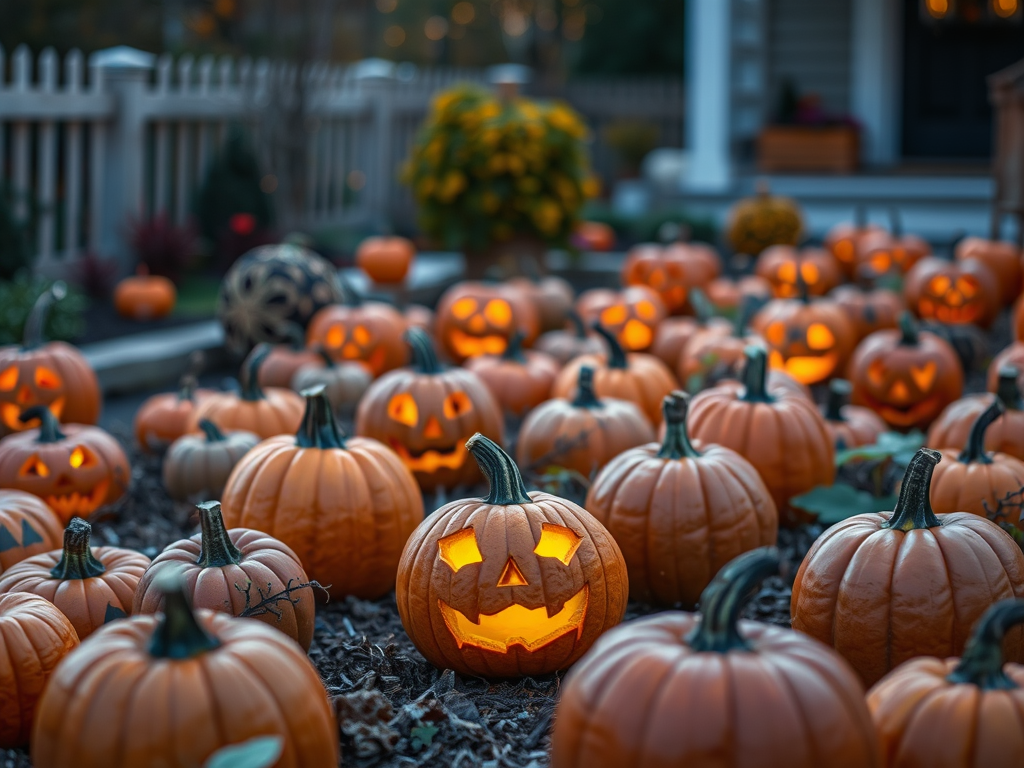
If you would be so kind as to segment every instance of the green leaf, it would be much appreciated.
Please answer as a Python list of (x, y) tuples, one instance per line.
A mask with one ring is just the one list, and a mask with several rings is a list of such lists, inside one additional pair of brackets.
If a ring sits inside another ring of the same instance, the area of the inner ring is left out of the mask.
[(836, 452), (835, 460), (836, 466), (841, 466), (851, 461), (878, 461), (889, 459), (902, 466), (906, 466), (917, 450), (925, 444), (925, 435), (918, 430), (905, 434), (894, 432), (887, 432), (880, 435), (876, 444)]
[(836, 484), (831, 486), (819, 486), (806, 493), (795, 497), (789, 501), (792, 506), (808, 513), (816, 515), (819, 522), (825, 525), (832, 525), (855, 515), (893, 510), (897, 502), (897, 496), (876, 497), (867, 492), (858, 490), (846, 484)]
[(411, 739), (411, 746), (417, 750), (424, 748), (430, 745), (434, 737), (439, 731), (438, 727), (431, 725), (421, 725), (411, 729), (410, 733)]
[(242, 743), (225, 747), (214, 753), (206, 763), (204, 768), (268, 768), (277, 762), (283, 752), (283, 739), (279, 736), (266, 736), (251, 739)]

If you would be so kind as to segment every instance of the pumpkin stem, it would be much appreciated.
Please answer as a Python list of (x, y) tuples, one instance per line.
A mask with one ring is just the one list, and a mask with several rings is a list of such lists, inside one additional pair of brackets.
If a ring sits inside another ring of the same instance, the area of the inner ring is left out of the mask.
[(313, 348), (313, 352), (321, 357), (327, 369), (332, 369), (336, 367), (336, 364), (330, 354), (322, 344), (316, 344)]
[(958, 457), (958, 461), (967, 464), (973, 463), (992, 464), (992, 457), (986, 453), (984, 446), (985, 435), (989, 426), (1003, 414), (1005, 410), (1001, 400), (997, 397), (976, 419), (972, 425), (966, 445)]
[(199, 427), (205, 434), (207, 443), (223, 442), (226, 438), (222, 431), (218, 428), (216, 424), (209, 420), (204, 418), (199, 421)]
[(810, 304), (810, 297), (807, 284), (802, 274), (802, 269), (803, 261), (799, 256), (797, 260), (796, 281), (795, 285), (797, 292), (797, 298), (804, 304)]
[(178, 398), (179, 402), (193, 401), (195, 390), (198, 384), (196, 379), (190, 372), (181, 377), (179, 384), (179, 389)]
[(768, 367), (766, 350), (756, 344), (745, 347), (744, 356), (746, 361), (741, 375), (741, 379), (744, 389), (741, 399), (746, 402), (773, 402), (774, 398), (767, 392), (766, 379)]
[(243, 363), (241, 371), (241, 397), (243, 401), (253, 402), (265, 399), (265, 395), (258, 381), (259, 370), (271, 351), (271, 345), (262, 343), (255, 347)]
[(881, 527), (905, 531), (938, 527), (941, 523), (933, 512), (930, 500), (930, 485), (934, 468), (941, 459), (941, 454), (937, 451), (927, 448), (920, 448), (911, 461), (906, 471), (897, 504), (890, 519)]
[(149, 654), (153, 657), (180, 660), (186, 660), (213, 650), (220, 646), (220, 642), (208, 633), (199, 625), (186, 596), (180, 575), (163, 574), (154, 580), (154, 585), (163, 593), (164, 599), (163, 612), (160, 616), (150, 641)]
[(615, 369), (626, 369), (628, 365), (625, 352), (616, 336), (599, 322), (595, 321), (592, 325), (593, 330), (602, 336), (608, 344), (609, 350), (608, 367)]
[(361, 295), (357, 292), (348, 279), (344, 277), (340, 271), (337, 274), (337, 282), (342, 299), (341, 303), (347, 306), (354, 307), (362, 306), (363, 302)]
[(201, 550), (196, 564), (203, 568), (220, 567), (240, 564), (243, 555), (231, 540), (223, 520), (221, 506), (218, 501), (208, 501), (196, 505), (199, 510), (201, 531)]
[(1024, 404), (1018, 384), (1019, 371), (1015, 366), (1009, 365), (1000, 366), (998, 373), (997, 397), (1007, 410), (1024, 410)]
[(599, 408), (603, 405), (597, 396), (594, 387), (594, 369), (589, 366), (581, 366), (578, 373), (577, 388), (576, 396), (572, 403), (573, 407), (590, 409)]
[(522, 346), (527, 335), (521, 330), (516, 330), (509, 339), (506, 349), (502, 356), (503, 360), (510, 361), (525, 365), (528, 361), (524, 354)]
[(1010, 599), (997, 602), (986, 611), (974, 626), (964, 652), (957, 666), (946, 678), (950, 683), (974, 685), (984, 690), (1011, 690), (1019, 687), (1003, 670), (1002, 642), (1009, 628), (1024, 623), (1024, 599)]
[(527, 493), (519, 470), (512, 458), (493, 441), (478, 432), (467, 441), (466, 447), (472, 453), (489, 484), (489, 493), (484, 502), (488, 504), (501, 506), (529, 504), (533, 502)]
[(92, 578), (103, 574), (107, 568), (93, 554), (90, 547), (92, 525), (80, 518), (74, 516), (64, 531), (63, 549), (61, 559), (50, 571), (51, 577), (55, 579), (67, 580)]
[(842, 407), (848, 403), (852, 390), (852, 386), (849, 381), (842, 379), (833, 379), (829, 385), (829, 391), (826, 403), (825, 420), (832, 422), (844, 422), (847, 420), (842, 413)]
[(919, 326), (912, 313), (908, 311), (904, 311), (900, 313), (898, 322), (901, 333), (900, 344), (906, 346), (917, 346), (919, 343)]
[(306, 400), (306, 406), (302, 423), (296, 435), (296, 445), (302, 448), (331, 449), (345, 449), (346, 437), (337, 424), (330, 404), (325, 392), (325, 386), (321, 384), (305, 390), (300, 393)]
[(687, 420), (690, 397), (687, 393), (677, 390), (672, 392), (664, 398), (662, 407), (666, 428), (665, 438), (660, 449), (656, 455), (660, 458), (678, 460), (683, 458), (696, 459), (702, 455), (692, 444), (688, 435)]
[(19, 422), (26, 423), (35, 419), (40, 419), (39, 435), (36, 442), (40, 444), (49, 444), (58, 442), (66, 439), (66, 435), (61, 432), (58, 419), (47, 406), (34, 406), (23, 411), (19, 416)]
[(702, 593), (699, 604), (699, 611), (702, 618), (700, 624), (686, 637), (686, 641), (694, 651), (721, 653), (750, 650), (750, 646), (739, 632), (738, 623), (743, 608), (755, 594), (761, 582), (766, 578), (779, 572), (779, 553), (775, 547), (762, 547), (742, 554), (726, 564)]
[(52, 305), (67, 296), (67, 286), (63, 281), (57, 280), (37, 298), (27, 317), (24, 329), (22, 348), (28, 350), (37, 348), (45, 343), (45, 326)]
[(572, 323), (576, 338), (581, 339), (586, 339), (588, 334), (584, 321), (575, 309), (570, 308), (567, 313), (567, 317)]
[(422, 373), (430, 375), (438, 374), (443, 371), (438, 359), (434, 346), (429, 336), (423, 329), (414, 327), (407, 330), (404, 335), (405, 340), (411, 349), (413, 366)]

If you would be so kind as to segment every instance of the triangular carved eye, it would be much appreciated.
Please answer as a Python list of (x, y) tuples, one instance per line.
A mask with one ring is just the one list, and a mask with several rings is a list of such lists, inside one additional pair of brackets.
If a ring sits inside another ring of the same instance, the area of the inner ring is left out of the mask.
[(76, 469), (81, 468), (87, 468), (93, 466), (97, 463), (96, 457), (89, 449), (84, 446), (76, 446), (73, 450), (69, 458), (69, 463), (71, 467)]
[(543, 522), (541, 537), (534, 551), (538, 556), (559, 559), (566, 565), (570, 563), (581, 543), (583, 538), (568, 528)]
[(466, 528), (443, 538), (438, 542), (439, 552), (439, 558), (449, 566), (456, 573), (463, 567), (475, 563), (484, 562), (476, 540), (474, 528)]
[(870, 382), (876, 386), (882, 386), (886, 380), (886, 369), (884, 363), (880, 360), (874, 360), (869, 366), (867, 374)]
[(57, 389), (61, 384), (60, 376), (54, 371), (42, 366), (40, 366), (35, 369), (34, 378), (36, 386), (41, 389)]
[(935, 361), (929, 361), (922, 366), (912, 366), (910, 372), (915, 383), (920, 391), (925, 392), (929, 390), (934, 381), (937, 367)]
[(465, 320), (477, 311), (477, 304), (476, 300), (470, 297), (463, 297), (455, 302), (452, 308), (452, 312), (455, 317), (460, 320)]
[(13, 366), (0, 373), (0, 391), (12, 391), (17, 384), (19, 376), (19, 372), (18, 368)]
[(38, 456), (34, 454), (27, 459), (19, 470), (19, 475), (23, 477), (48, 477), (50, 474), (49, 468)]
[(528, 582), (515, 562), (514, 558), (510, 556), (502, 573), (497, 583), (497, 587), (527, 586)]

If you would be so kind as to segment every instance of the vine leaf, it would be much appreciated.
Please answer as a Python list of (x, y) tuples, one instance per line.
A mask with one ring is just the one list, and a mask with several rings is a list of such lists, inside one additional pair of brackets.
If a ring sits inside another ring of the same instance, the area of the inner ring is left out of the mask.
[(896, 496), (877, 497), (846, 484), (840, 483), (830, 486), (819, 486), (790, 500), (790, 504), (794, 507), (817, 516), (817, 521), (826, 526), (835, 524), (855, 515), (893, 510), (898, 500)]
[(254, 738), (239, 744), (227, 746), (215, 752), (205, 764), (203, 768), (268, 768), (277, 762), (283, 751), (283, 739), (279, 736), (264, 736)]
[(886, 432), (880, 435), (876, 444), (838, 451), (835, 457), (835, 466), (841, 466), (852, 461), (882, 461), (890, 458), (895, 464), (903, 467), (907, 466), (917, 450), (925, 444), (925, 435), (918, 430), (905, 434), (894, 432)]

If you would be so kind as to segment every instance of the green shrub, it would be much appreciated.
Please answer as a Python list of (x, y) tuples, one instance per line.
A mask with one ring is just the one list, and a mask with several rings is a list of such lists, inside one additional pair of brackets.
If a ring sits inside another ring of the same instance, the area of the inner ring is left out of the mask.
[[(0, 345), (21, 344), (25, 323), (34, 304), (41, 294), (50, 288), (54, 281), (39, 277), (34, 277), (23, 271), (10, 280), (0, 280)], [(49, 313), (45, 329), (45, 338), (55, 340), (71, 340), (81, 333), (83, 325), (82, 315), (88, 301), (78, 292), (70, 288), (65, 297), (54, 303)]]

